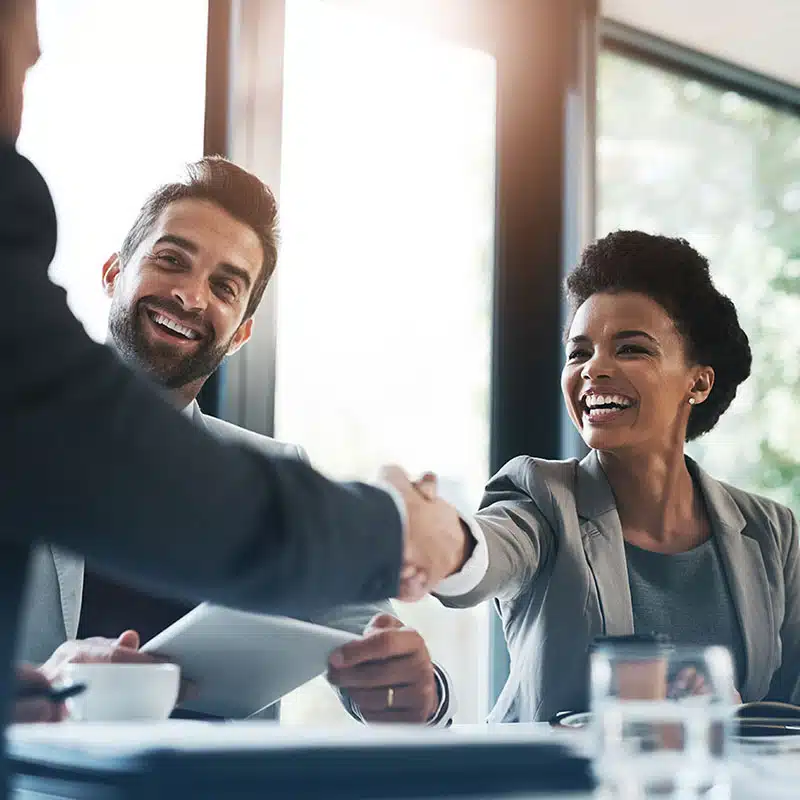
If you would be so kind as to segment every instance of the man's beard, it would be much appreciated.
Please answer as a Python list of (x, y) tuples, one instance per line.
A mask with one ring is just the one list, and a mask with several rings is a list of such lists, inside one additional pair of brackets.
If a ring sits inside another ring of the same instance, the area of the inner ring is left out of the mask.
[[(115, 347), (126, 362), (142, 370), (166, 389), (178, 389), (212, 374), (223, 360), (231, 342), (218, 342), (212, 327), (203, 321), (199, 315), (189, 315), (175, 303), (164, 299), (149, 296), (139, 299), (132, 307), (126, 307), (116, 301), (112, 303), (109, 320), (109, 330)], [(203, 325), (204, 337), (191, 354), (182, 355), (168, 343), (156, 344), (148, 341), (143, 329), (143, 315), (148, 313), (143, 304), (154, 311), (161, 311), (177, 320)]]

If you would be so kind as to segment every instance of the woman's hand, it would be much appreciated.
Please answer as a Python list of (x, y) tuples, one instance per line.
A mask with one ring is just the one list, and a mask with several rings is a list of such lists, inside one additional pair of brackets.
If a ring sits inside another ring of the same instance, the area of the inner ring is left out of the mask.
[[(670, 696), (676, 698), (695, 695), (703, 695), (711, 693), (711, 688), (707, 682), (703, 674), (693, 667), (684, 667), (677, 675), (670, 688)], [(734, 689), (732, 702), (737, 705), (742, 704), (742, 698), (739, 692)]]

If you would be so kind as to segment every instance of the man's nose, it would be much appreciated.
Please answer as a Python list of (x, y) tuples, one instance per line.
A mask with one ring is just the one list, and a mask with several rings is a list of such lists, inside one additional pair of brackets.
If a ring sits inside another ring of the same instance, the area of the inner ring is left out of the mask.
[(207, 290), (203, 282), (191, 280), (185, 280), (172, 287), (171, 295), (182, 307), (185, 311), (202, 311), (206, 309), (208, 299)]

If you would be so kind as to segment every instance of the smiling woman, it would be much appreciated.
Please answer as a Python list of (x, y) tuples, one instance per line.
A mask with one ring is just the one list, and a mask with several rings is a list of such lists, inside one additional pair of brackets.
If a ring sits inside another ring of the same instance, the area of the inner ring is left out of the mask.
[[(591, 338), (580, 332), (582, 327), (603, 325), (611, 328), (612, 349), (621, 364), (634, 364), (633, 370), (642, 380), (655, 379), (655, 391), (662, 392), (668, 387), (679, 392), (673, 404), (683, 410), (686, 421), (685, 440), (691, 440), (711, 430), (735, 397), (737, 387), (750, 375), (751, 359), (748, 338), (739, 325), (736, 310), (729, 298), (716, 291), (711, 281), (708, 262), (684, 241), (635, 231), (617, 231), (587, 249), (580, 265), (567, 279), (567, 291), (573, 310), (569, 340), (591, 344)], [(582, 360), (580, 352), (570, 354), (564, 372), (565, 379), (573, 372), (569, 368)], [(689, 416), (683, 402), (695, 407)], [(696, 391), (687, 394), (686, 380)], [(663, 396), (660, 405), (669, 407), (670, 403)]]
[(586, 709), (587, 655), (595, 636), (663, 633), (677, 643), (726, 646), (733, 654), (740, 695), (747, 701), (765, 698), (800, 701), (800, 562), (795, 519), (787, 508), (715, 481), (684, 453), (684, 443), (712, 429), (750, 371), (750, 348), (732, 303), (712, 285), (708, 262), (683, 240), (620, 230), (588, 248), (566, 282), (573, 313), (567, 330), (562, 390), (572, 420), (592, 452), (582, 461), (552, 462), (525, 456), (512, 460), (489, 483), (472, 528), (484, 554), (482, 565), (466, 565), (458, 590), (441, 597), (447, 604), (462, 608), (492, 597), (499, 603), (512, 662), (510, 676), (491, 717), (499, 722), (546, 719), (560, 711)]
[(593, 293), (577, 310), (571, 323), (566, 362), (562, 375), (562, 386), (567, 407), (573, 422), (581, 433), (587, 445), (598, 450), (607, 450), (648, 437), (667, 435), (681, 444), (685, 435), (691, 409), (688, 395), (697, 402), (706, 401), (714, 384), (713, 367), (688, 362), (681, 336), (664, 308), (645, 294), (627, 291)]

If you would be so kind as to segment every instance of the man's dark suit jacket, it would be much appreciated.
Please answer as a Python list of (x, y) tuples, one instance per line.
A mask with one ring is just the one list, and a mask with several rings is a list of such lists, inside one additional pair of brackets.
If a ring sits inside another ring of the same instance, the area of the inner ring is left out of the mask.
[(297, 459), (264, 457), (245, 448), (221, 443), (194, 427), (119, 361), (111, 350), (90, 340), (68, 309), (64, 291), (50, 282), (47, 272), (56, 244), (56, 217), (48, 190), (37, 170), (8, 144), (0, 142), (0, 346), (3, 354), (0, 378), (0, 672), (6, 712), (16, 618), (30, 544), (45, 540), (85, 555), (97, 569), (143, 589), (195, 601), (205, 599), (244, 608), (298, 614), (348, 603), (373, 601), (395, 595), (402, 556), (402, 521), (394, 501), (386, 492), (361, 484), (336, 484)]

